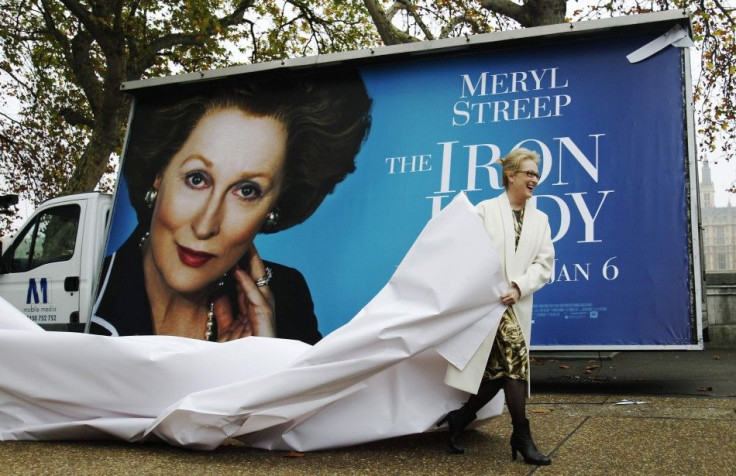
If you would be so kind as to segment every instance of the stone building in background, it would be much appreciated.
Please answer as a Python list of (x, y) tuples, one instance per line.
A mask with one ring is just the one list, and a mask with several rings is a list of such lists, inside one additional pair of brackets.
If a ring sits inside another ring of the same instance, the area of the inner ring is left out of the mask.
[(736, 209), (730, 198), (728, 205), (724, 207), (716, 207), (714, 199), (715, 190), (713, 185), (709, 163), (705, 162), (702, 168), (702, 180), (700, 185), (701, 205), (701, 223), (703, 227), (703, 236), (704, 268), (706, 273), (736, 272)]
[(733, 197), (729, 198), (728, 206), (716, 208), (714, 200), (714, 190), (709, 163), (705, 162), (702, 169), (702, 180), (700, 185), (702, 238), (705, 277), (706, 313), (704, 337), (711, 347), (736, 348), (736, 208), (732, 203)]

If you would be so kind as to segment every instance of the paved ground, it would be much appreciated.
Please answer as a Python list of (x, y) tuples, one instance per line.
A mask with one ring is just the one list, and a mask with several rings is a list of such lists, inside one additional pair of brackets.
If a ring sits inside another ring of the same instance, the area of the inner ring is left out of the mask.
[(437, 433), (398, 438), (355, 447), (304, 454), (293, 454), (249, 449), (233, 443), (212, 452), (196, 452), (160, 445), (138, 445), (104, 442), (35, 443), (29, 442), (0, 443), (0, 474), (175, 474), (374, 475), (399, 475), (430, 474), (443, 475), (528, 474), (551, 475), (669, 475), (736, 475), (736, 349), (706, 351), (594, 353), (565, 354), (561, 353), (533, 354), (532, 396), (528, 408), (534, 437), (541, 450), (554, 458), (551, 466), (538, 468), (510, 461), (510, 421), (506, 414), (464, 434), (462, 442), (470, 448), (465, 455), (452, 455), (445, 452), (445, 433)]

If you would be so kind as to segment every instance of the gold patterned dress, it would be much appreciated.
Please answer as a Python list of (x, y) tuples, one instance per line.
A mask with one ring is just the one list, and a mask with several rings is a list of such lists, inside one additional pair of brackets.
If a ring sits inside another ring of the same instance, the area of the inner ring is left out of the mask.
[[(493, 380), (507, 377), (516, 380), (529, 380), (529, 361), (527, 348), (521, 327), (512, 308), (508, 306), (501, 319), (483, 377), (484, 380)], [(523, 208), (521, 211), (513, 211), (515, 234), (515, 249), (518, 245), (524, 214)]]

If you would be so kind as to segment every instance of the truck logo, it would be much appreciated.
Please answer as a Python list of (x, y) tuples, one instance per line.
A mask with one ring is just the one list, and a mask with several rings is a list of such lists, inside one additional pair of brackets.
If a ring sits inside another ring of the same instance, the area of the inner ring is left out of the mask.
[(48, 293), (47, 278), (40, 278), (39, 282), (41, 293), (42, 300), (39, 303), (39, 294), (38, 289), (35, 278), (30, 278), (29, 281), (26, 304), (37, 304), (41, 303), (44, 304), (48, 303)]

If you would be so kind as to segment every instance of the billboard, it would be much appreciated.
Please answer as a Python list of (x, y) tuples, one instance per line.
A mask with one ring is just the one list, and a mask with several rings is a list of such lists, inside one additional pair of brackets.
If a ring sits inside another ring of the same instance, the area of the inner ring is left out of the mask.
[[(426, 45), (330, 57), (292, 68), (273, 65), (224, 71), (200, 81), (189, 77), (129, 85), (136, 98), (132, 124), (155, 102), (177, 102), (201, 91), (261, 82), (289, 85), (307, 79), (336, 86), (358, 76), (370, 101), (370, 128), (354, 160), (355, 168), (296, 226), (253, 238), (260, 258), (298, 271), (308, 284), (308, 297), (295, 305), (312, 308), (321, 335), (329, 334), (349, 320), (383, 287), (425, 224), (459, 193), (465, 193), (473, 204), (503, 193), (498, 160), (517, 147), (532, 149), (541, 155), (539, 184), (534, 193), (537, 206), (549, 216), (556, 256), (552, 279), (534, 298), (532, 349), (696, 348), (700, 343), (699, 264), (692, 250), (698, 248), (690, 196), (694, 175), (690, 119), (688, 51), (667, 40), (673, 27), (688, 28), (687, 19), (656, 16), (657, 21), (602, 20), (575, 31), (562, 26), (528, 29), (524, 33), (491, 35)], [(130, 205), (127, 178), (123, 173), (118, 189), (106, 255), (111, 255), (130, 237), (139, 221)], [(137, 139), (132, 127), (121, 167), (129, 167), (128, 156)], [(648, 45), (650, 51), (632, 63), (630, 55)], [(292, 299), (277, 299), (276, 310), (285, 308)], [(293, 100), (300, 100), (310, 92), (292, 91)], [(317, 160), (312, 167), (327, 167)]]

